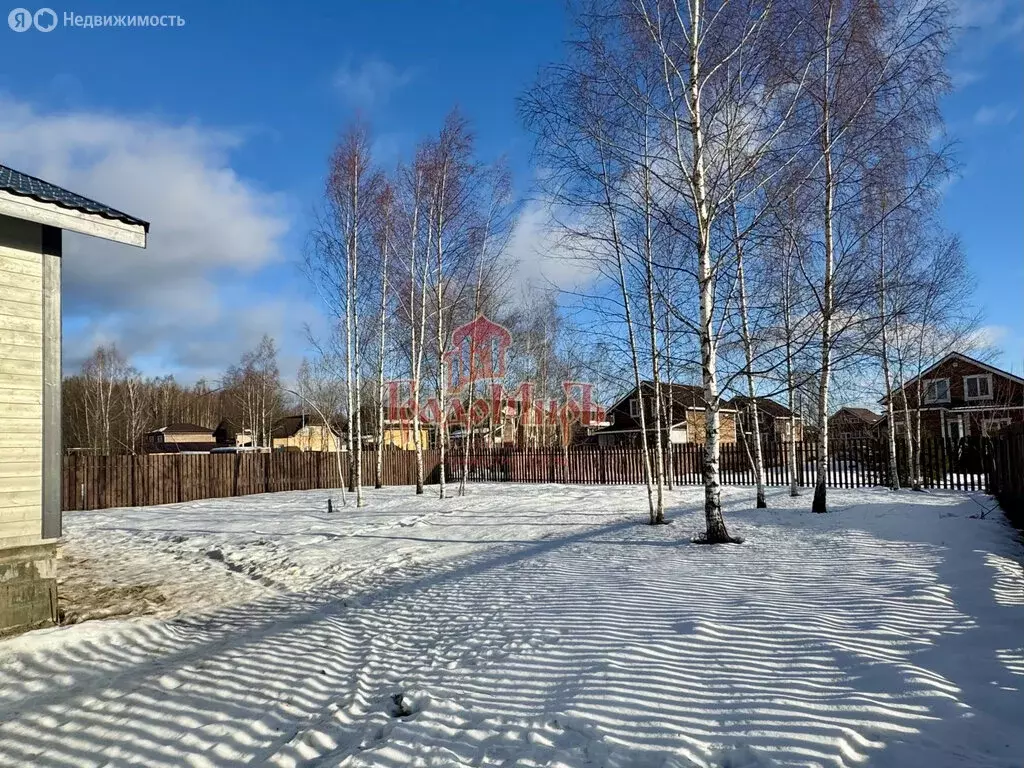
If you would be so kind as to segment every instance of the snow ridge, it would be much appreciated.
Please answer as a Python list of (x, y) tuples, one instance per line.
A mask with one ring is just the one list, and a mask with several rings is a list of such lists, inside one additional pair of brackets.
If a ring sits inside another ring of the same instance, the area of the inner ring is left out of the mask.
[(392, 492), (368, 493), (369, 509), (320, 513), (322, 492), (196, 503), (170, 519), (157, 510), (75, 515), (70, 530), (121, 551), (126, 562), (152, 548), (212, 585), (220, 607), (171, 619), (86, 623), (68, 630), (34, 633), (0, 644), (0, 762), (4, 765), (237, 765), (668, 767), (856, 766), (1013, 766), (1022, 764), (1024, 737), (1015, 721), (1022, 709), (1024, 604), (1014, 600), (1024, 583), (1018, 563), (1023, 552), (1000, 519), (970, 520), (975, 505), (963, 495), (846, 491), (841, 514), (817, 516), (790, 509), (784, 494), (770, 497), (771, 512), (749, 510), (746, 490), (724, 489), (727, 515), (746, 544), (722, 548), (691, 545), (688, 537), (700, 527), (699, 488), (672, 494), (674, 526), (644, 527), (644, 501), (634, 488), (472, 486), (468, 498), (442, 501)]

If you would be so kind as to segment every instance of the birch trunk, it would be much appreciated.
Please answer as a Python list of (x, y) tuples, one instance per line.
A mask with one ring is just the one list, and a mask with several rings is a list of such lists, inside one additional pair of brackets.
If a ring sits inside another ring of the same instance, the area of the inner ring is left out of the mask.
[[(462, 475), (460, 480), (459, 495), (465, 497), (469, 468), (469, 456), (472, 443), (472, 408), (476, 393), (475, 370), (475, 361), (477, 351), (475, 337), (470, 337), (468, 394), (466, 400), (465, 416), (466, 430), (463, 442), (463, 448)], [(473, 318), (479, 317), (482, 313), (483, 271), (487, 253), (487, 248), (490, 231), (491, 220), (489, 216), (485, 225), (477, 270), (477, 277), (474, 295), (474, 305)], [(486, 433), (486, 440), (489, 445), (493, 438), (489, 428)], [(493, 207), (490, 213), (493, 215)]]
[(383, 218), (383, 227), (381, 277), (381, 300), (379, 316), (380, 329), (379, 338), (379, 352), (377, 364), (377, 415), (375, 432), (376, 460), (374, 484), (376, 489), (383, 488), (384, 430), (385, 411), (384, 406), (387, 313), (390, 244), (391, 228), (393, 224), (393, 199), (390, 188), (385, 191)]
[(662, 398), (664, 407), (664, 420), (667, 437), (667, 487), (669, 491), (673, 490), (675, 471), (675, 450), (671, 441), (674, 416), (674, 395), (671, 362), (671, 345), (669, 324), (670, 320), (669, 311), (664, 311), (665, 329), (663, 333), (665, 348), (665, 370), (668, 383), (668, 395)]
[(384, 421), (385, 365), (387, 310), (389, 250), (390, 222), (390, 206), (385, 213), (385, 230), (382, 245), (381, 300), (379, 319), (380, 326), (379, 343), (379, 351), (377, 369), (377, 398), (378, 408), (375, 440), (377, 451), (376, 455), (375, 484), (376, 489), (383, 488)]
[[(413, 438), (416, 456), (415, 494), (420, 495), (424, 494), (424, 463), (420, 416), (420, 382), (425, 332), (426, 306), (426, 290), (425, 281), (420, 281), (419, 315), (417, 320), (417, 282), (419, 275), (416, 269), (415, 255), (418, 236), (419, 198), (421, 177), (417, 175), (412, 227), (412, 236), (410, 266), (410, 279), (411, 289), (410, 306), (411, 352), (412, 356), (411, 365), (413, 377), (412, 386), (413, 412)], [(428, 216), (428, 243), (424, 258), (424, 271), (429, 253), (430, 221)]]
[(352, 191), (352, 246), (351, 250), (352, 270), (352, 344), (354, 379), (355, 435), (355, 477), (354, 482), (357, 508), (362, 506), (362, 425), (360, 373), (361, 369), (358, 352), (359, 328), (358, 306), (356, 293), (358, 289), (359, 239), (359, 188), (361, 181), (361, 156), (357, 156)]
[(916, 448), (911, 427), (911, 416), (907, 394), (905, 358), (904, 358), (898, 314), (894, 319), (894, 336), (896, 340), (896, 352), (899, 381), (900, 385), (899, 390), (901, 397), (905, 428), (904, 433), (904, 441), (906, 453), (906, 476), (913, 490), (921, 490), (920, 478), (916, 471)]
[(734, 236), (737, 265), (737, 279), (739, 291), (742, 344), (744, 349), (746, 368), (745, 376), (747, 383), (749, 403), (751, 411), (751, 430), (753, 438), (753, 460), (756, 489), (756, 508), (761, 509), (767, 508), (764, 481), (764, 465), (756, 390), (753, 372), (754, 356), (749, 324), (748, 306), (744, 267), (744, 254), (741, 242), (734, 197), (732, 205)]
[(720, 406), (717, 382), (717, 351), (715, 342), (714, 315), (714, 276), (712, 272), (710, 233), (711, 221), (706, 189), (704, 146), (701, 105), (699, 42), (701, 38), (702, 0), (692, 0), (691, 4), (689, 52), (690, 75), (688, 95), (693, 164), (692, 187), (697, 224), (697, 238), (700, 338), (703, 392), (705, 404), (705, 444), (703, 462), (703, 477), (705, 492), (706, 541), (710, 543), (724, 543), (733, 541), (727, 530), (721, 509), (720, 488)]
[(879, 266), (879, 308), (881, 359), (886, 397), (887, 419), (888, 457), (889, 486), (892, 491), (900, 490), (899, 470), (896, 452), (895, 412), (891, 373), (889, 363), (888, 336), (886, 304), (885, 259), (885, 228), (883, 220), (880, 231)]
[(353, 289), (351, 239), (346, 244), (346, 264), (345, 335), (346, 396), (348, 420), (346, 443), (348, 455), (348, 474), (347, 485), (350, 493), (355, 492), (355, 474), (353, 433), (355, 426), (353, 376), (353, 333), (352, 322), (353, 300), (352, 293)]
[[(916, 394), (915, 425), (913, 433), (913, 463), (914, 489), (920, 491), (924, 482), (921, 456), (922, 452), (921, 435), (921, 406), (923, 394), (923, 383), (922, 378), (924, 370), (923, 361), (923, 355), (924, 333), (919, 333), (918, 338), (916, 387)], [(927, 328), (930, 320), (927, 309), (927, 302), (921, 320), (921, 328)], [(939, 436), (944, 439), (944, 435)]]
[(620, 292), (623, 304), (634, 379), (639, 405), (640, 432), (645, 482), (649, 511), (649, 523), (654, 526), (658, 521), (654, 498), (652, 480), (652, 471), (646, 423), (646, 410), (644, 406), (643, 385), (640, 372), (636, 336), (633, 324), (630, 300), (625, 275), (622, 252), (622, 244), (619, 233), (617, 218), (609, 187), (611, 183), (606, 164), (602, 160), (604, 195), (610, 221), (613, 248), (615, 252)]
[(654, 523), (664, 523), (664, 461), (661, 390), (657, 336), (657, 327), (654, 291), (652, 210), (650, 168), (648, 164), (646, 125), (645, 123), (645, 155), (643, 168), (644, 222), (644, 247), (645, 285), (647, 302), (649, 339), (652, 357), (652, 371), (654, 391), (654, 401), (652, 410), (655, 422), (654, 426), (655, 454), (653, 467), (656, 497)]
[(824, 230), (824, 269), (822, 299), (822, 317), (820, 375), (818, 395), (818, 445), (819, 451), (812, 511), (818, 513), (827, 513), (827, 470), (829, 462), (829, 434), (828, 425), (829, 390), (831, 370), (832, 318), (834, 307), (834, 254), (833, 227), (834, 183), (832, 163), (830, 97), (829, 93), (832, 15), (830, 9), (827, 23), (824, 60), (821, 140), (824, 180), (823, 226)]
[(445, 465), (447, 436), (447, 400), (445, 351), (446, 347), (444, 338), (445, 334), (443, 315), (444, 283), (443, 260), (444, 255), (443, 244), (443, 230), (445, 219), (445, 200), (447, 177), (447, 160), (443, 167), (439, 185), (439, 192), (437, 205), (436, 258), (436, 339), (438, 359), (438, 365), (439, 431), (439, 499), (446, 499), (446, 469)]
[[(787, 456), (790, 484), (790, 497), (800, 496), (799, 483), (796, 434), (797, 433), (796, 397), (793, 364), (793, 335), (792, 296), (793, 282), (790, 259), (788, 254), (784, 257), (785, 264), (783, 299), (787, 398), (787, 406), (789, 410), (789, 429), (787, 449)], [(801, 438), (803, 438), (803, 425), (801, 421)]]

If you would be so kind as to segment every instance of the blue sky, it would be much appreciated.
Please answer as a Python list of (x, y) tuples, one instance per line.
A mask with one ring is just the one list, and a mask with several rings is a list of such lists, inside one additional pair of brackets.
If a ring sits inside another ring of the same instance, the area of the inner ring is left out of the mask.
[[(282, 342), (285, 372), (302, 357), (305, 324), (319, 319), (297, 268), (326, 161), (337, 132), (359, 110), (370, 118), (379, 159), (388, 165), (407, 153), (421, 136), (436, 131), (447, 110), (457, 104), (471, 120), (483, 158), (507, 155), (524, 191), (531, 181), (530, 142), (515, 113), (515, 98), (530, 84), (539, 66), (558, 58), (569, 29), (561, 1), (265, 3), (258, 0), (247, 4), (199, 2), (140, 3), (100, 2), (53, 9), (81, 14), (178, 14), (187, 21), (184, 27), (148, 29), (67, 29), (19, 34), (0, 26), (0, 161), (74, 188), (153, 221), (152, 250), (143, 253), (71, 236), (66, 261), (66, 357), (71, 366), (100, 341), (117, 341), (148, 373), (172, 372), (186, 379), (216, 375), (267, 330)], [(957, 141), (962, 174), (947, 190), (943, 211), (949, 229), (960, 232), (978, 280), (977, 301), (986, 308), (985, 322), (1008, 367), (1024, 370), (1024, 52), (1024, 9), (1018, 0), (963, 1), (959, 19), (965, 26), (950, 64), (957, 88), (944, 105), (949, 131)]]

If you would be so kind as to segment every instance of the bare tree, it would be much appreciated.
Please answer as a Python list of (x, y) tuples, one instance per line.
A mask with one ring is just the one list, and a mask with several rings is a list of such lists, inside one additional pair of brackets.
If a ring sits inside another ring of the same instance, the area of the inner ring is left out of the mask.
[(114, 429), (115, 421), (120, 415), (121, 403), (116, 396), (118, 389), (126, 374), (127, 368), (126, 360), (115, 345), (98, 347), (90, 358), (83, 363), (82, 370), (85, 383), (85, 405), (88, 420), (86, 432), (92, 447), (102, 455), (110, 455), (113, 451), (115, 434)]
[(879, 147), (878, 136), (898, 131), (905, 146), (923, 141), (939, 121), (938, 101), (947, 84), (942, 60), (949, 43), (948, 8), (939, 0), (849, 3), (838, 0), (817, 0), (808, 4), (801, 28), (805, 72), (810, 71), (806, 123), (817, 138), (808, 179), (818, 193), (822, 237), (821, 272), (812, 278), (821, 317), (818, 411), (818, 455), (813, 512), (827, 512), (826, 480), (829, 463), (829, 392), (837, 350), (848, 332), (858, 332), (859, 323), (870, 319), (875, 291), (863, 282), (863, 234), (874, 229), (863, 221), (866, 161)]
[(252, 435), (253, 446), (272, 447), (274, 425), (282, 411), (280, 373), (277, 362), (277, 351), (275, 341), (268, 335), (264, 335), (257, 347), (243, 354), (239, 363), (228, 368), (223, 381), (223, 387), (235, 401), (240, 412), (242, 429)]
[(308, 407), (314, 411), (324, 426), (326, 434), (333, 444), (326, 449), (334, 453), (342, 496), (343, 506), (346, 502), (345, 491), (346, 482), (339, 436), (337, 430), (342, 420), (341, 410), (343, 397), (339, 387), (340, 379), (336, 376), (335, 366), (332, 362), (322, 356), (313, 362), (304, 359), (297, 373), (297, 389), (289, 389), (283, 390), (299, 399), (304, 409)]
[(131, 366), (126, 368), (123, 381), (124, 419), (124, 447), (129, 454), (135, 455), (139, 448), (139, 444), (147, 425), (147, 421), (150, 404), (151, 390), (146, 384), (139, 371), (135, 367)]
[(379, 344), (377, 368), (377, 389), (376, 450), (375, 488), (381, 488), (383, 484), (383, 472), (385, 421), (385, 365), (387, 354), (387, 332), (390, 324), (388, 316), (389, 300), (389, 262), (395, 239), (395, 192), (392, 184), (388, 183), (382, 186), (375, 205), (379, 213), (376, 225), (376, 236), (379, 253), (380, 301), (379, 326)]

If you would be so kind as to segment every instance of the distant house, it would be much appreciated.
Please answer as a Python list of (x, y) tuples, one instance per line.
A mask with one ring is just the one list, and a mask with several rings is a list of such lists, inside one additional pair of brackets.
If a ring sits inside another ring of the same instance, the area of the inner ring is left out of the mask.
[[(783, 442), (788, 442), (790, 438), (790, 417), (792, 413), (789, 408), (771, 399), (765, 398), (756, 398), (759, 431), (763, 440)], [(739, 396), (729, 401), (728, 406), (736, 411), (741, 437), (751, 432), (753, 423), (753, 405), (749, 397)], [(795, 418), (795, 441), (802, 441), (804, 429), (801, 416)]]
[(217, 443), (217, 447), (244, 447), (252, 444), (253, 439), (248, 429), (240, 429), (239, 425), (228, 419), (221, 419), (213, 431), (213, 439)]
[(327, 426), (319, 416), (306, 414), (283, 417), (276, 422), (272, 431), (272, 449), (277, 450), (290, 450), (322, 452), (336, 452), (344, 449), (340, 430), (334, 430)]
[[(397, 419), (393, 420), (385, 419), (383, 426), (383, 447), (386, 449), (415, 450), (415, 434), (411, 420), (406, 421)], [(430, 448), (432, 444), (431, 439), (431, 425), (420, 424), (420, 444), (425, 449)], [(375, 441), (375, 432), (369, 436)]]
[(231, 419), (222, 419), (214, 430), (213, 434), (218, 447), (246, 447), (253, 445), (253, 439), (250, 430), (246, 429), (240, 429)]
[(828, 422), (830, 439), (846, 439), (877, 438), (880, 433), (880, 425), (883, 417), (879, 414), (865, 408), (853, 407), (843, 407), (830, 416)]
[[(904, 432), (903, 404), (905, 395), (913, 424), (920, 410), (922, 438), (943, 438), (956, 441), (964, 437), (993, 436), (1011, 424), (1024, 423), (1024, 379), (1005, 371), (957, 352), (947, 355), (897, 391), (895, 404), (897, 432)], [(921, 399), (918, 403), (918, 378), (920, 378)]]
[(214, 430), (191, 423), (175, 423), (148, 432), (144, 435), (143, 450), (148, 453), (169, 453), (208, 452), (218, 445), (214, 434)]
[[(608, 426), (594, 432), (597, 443), (601, 447), (637, 446), (641, 444), (640, 414), (643, 409), (648, 438), (652, 440), (655, 436), (653, 407), (654, 401), (654, 382), (644, 381), (639, 391), (635, 386), (616, 402), (607, 412)], [(662, 439), (667, 443), (677, 444), (688, 443), (703, 443), (706, 423), (702, 387), (690, 385), (661, 383), (661, 388), (666, 404), (671, 403), (671, 423), (663, 426)], [(725, 403), (720, 410), (720, 438), (723, 443), (735, 443), (737, 438), (736, 419), (736, 409)]]

